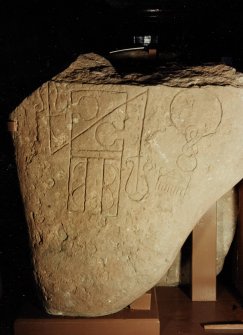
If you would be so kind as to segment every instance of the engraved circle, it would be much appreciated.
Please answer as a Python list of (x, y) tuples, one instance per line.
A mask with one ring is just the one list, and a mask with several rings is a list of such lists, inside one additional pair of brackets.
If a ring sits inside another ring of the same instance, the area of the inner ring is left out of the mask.
[(86, 121), (89, 121), (93, 119), (97, 116), (99, 109), (98, 101), (97, 101), (96, 97), (86, 96), (82, 96), (84, 97), (81, 97), (78, 104), (80, 108), (80, 114), (82, 119)]
[(114, 144), (117, 138), (117, 135), (116, 130), (113, 124), (106, 122), (104, 122), (97, 127), (96, 132), (96, 139), (99, 144), (103, 146), (110, 146)]
[(177, 163), (179, 167), (182, 171), (187, 172), (194, 171), (196, 169), (197, 165), (197, 161), (196, 156), (192, 156), (180, 155), (177, 160)]
[(222, 109), (221, 104), (217, 97), (212, 94), (205, 89), (197, 88), (192, 88), (186, 90), (180, 91), (173, 99), (171, 103), (170, 110), (170, 118), (173, 125), (182, 133), (187, 137), (188, 129), (194, 128), (198, 132), (197, 137), (202, 137), (206, 136), (215, 132), (219, 125), (221, 121), (222, 117)]

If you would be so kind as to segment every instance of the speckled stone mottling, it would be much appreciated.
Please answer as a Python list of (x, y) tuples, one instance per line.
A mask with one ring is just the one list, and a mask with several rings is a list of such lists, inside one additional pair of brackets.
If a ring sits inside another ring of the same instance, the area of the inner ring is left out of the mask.
[(242, 77), (232, 69), (221, 65), (197, 69), (177, 69), (176, 74), (162, 68), (150, 75), (131, 74), (124, 77), (117, 75), (110, 63), (99, 56), (90, 54), (81, 56), (65, 71), (43, 85), (21, 103), (11, 115), (11, 119), (17, 121), (18, 129), (13, 135), (20, 183), (31, 238), (36, 278), (42, 290), (46, 309), (50, 314), (80, 316), (95, 316), (113, 313), (125, 307), (157, 283), (170, 267), (186, 238), (205, 211), (243, 177), (243, 89), (241, 85)]

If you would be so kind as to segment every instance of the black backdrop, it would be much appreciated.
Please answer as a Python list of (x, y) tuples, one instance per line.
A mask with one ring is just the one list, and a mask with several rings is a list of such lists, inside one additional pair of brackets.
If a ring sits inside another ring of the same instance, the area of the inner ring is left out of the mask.
[(158, 27), (160, 38), (160, 50), (165, 51), (172, 50), (181, 56), (181, 61), (200, 63), (209, 62), (218, 62), (224, 57), (230, 57), (231, 62), (239, 71), (243, 70), (243, 1), (239, 0), (197, 0), (131, 1), (109, 0), (49, 1), (49, 3), (40, 0), (24, 1), (0, 1), (0, 158), (0, 273), (2, 280), (3, 293), (0, 299), (0, 334), (12, 334), (12, 321), (15, 317), (23, 300), (36, 300), (36, 291), (32, 276), (27, 229), (20, 195), (11, 139), (6, 129), (6, 124), (10, 112), (28, 95), (41, 84), (63, 69), (81, 53), (92, 51), (104, 54), (111, 50), (130, 46), (132, 35), (136, 33), (146, 33), (146, 26), (137, 14), (138, 10), (147, 7), (161, 7), (166, 14), (160, 20)]

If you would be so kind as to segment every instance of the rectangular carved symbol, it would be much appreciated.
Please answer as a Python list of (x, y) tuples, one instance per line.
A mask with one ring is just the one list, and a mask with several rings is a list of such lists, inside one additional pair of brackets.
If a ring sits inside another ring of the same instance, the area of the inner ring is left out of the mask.
[(70, 144), (69, 190), (68, 203), (68, 209), (72, 211), (77, 211), (99, 213), (105, 216), (117, 216), (118, 210), (120, 183), (121, 163), (123, 151), (123, 135), (126, 112), (127, 93), (123, 92), (91, 91), (80, 90), (71, 92), (70, 110), (72, 115), (72, 122)]
[(76, 157), (71, 160), (70, 177), (68, 209), (72, 211), (79, 211), (84, 212), (91, 211), (94, 213), (99, 213), (108, 216), (117, 216), (119, 198), (120, 176), (120, 160), (101, 157), (91, 157), (87, 158), (81, 157)]

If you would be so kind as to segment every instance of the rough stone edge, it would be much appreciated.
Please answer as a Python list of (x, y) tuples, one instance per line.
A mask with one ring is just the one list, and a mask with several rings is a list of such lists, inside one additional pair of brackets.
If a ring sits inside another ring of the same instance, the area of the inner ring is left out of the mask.
[(203, 86), (210, 85), (243, 87), (243, 74), (238, 72), (232, 67), (222, 64), (215, 64), (195, 66), (184, 66), (180, 65), (162, 66), (154, 66), (149, 65), (145, 73), (133, 72), (135, 73), (118, 73), (108, 59), (94, 53), (82, 54), (65, 70), (51, 79), (57, 82), (68, 82), (86, 84), (120, 84), (127, 85), (156, 85), (160, 84), (172, 87), (180, 87), (184, 88), (196, 86)]

